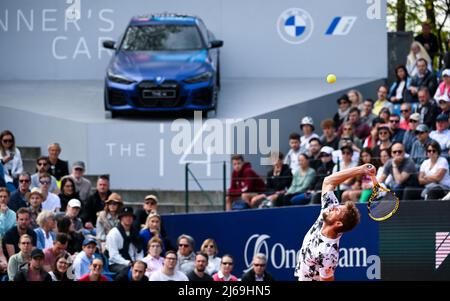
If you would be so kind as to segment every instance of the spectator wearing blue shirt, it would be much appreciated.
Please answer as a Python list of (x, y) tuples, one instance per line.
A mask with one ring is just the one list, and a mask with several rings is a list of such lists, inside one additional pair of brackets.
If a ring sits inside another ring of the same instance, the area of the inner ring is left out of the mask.
[(25, 172), (22, 172), (19, 176), (19, 186), (17, 190), (11, 194), (8, 204), (8, 207), (15, 212), (20, 208), (24, 207), (28, 207), (29, 205), (26, 199), (26, 195), (30, 192), (31, 177), (29, 173)]

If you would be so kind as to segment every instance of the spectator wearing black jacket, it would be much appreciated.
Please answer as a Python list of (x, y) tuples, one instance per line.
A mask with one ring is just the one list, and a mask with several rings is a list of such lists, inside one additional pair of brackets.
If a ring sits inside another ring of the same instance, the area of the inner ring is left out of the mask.
[(31, 259), (29, 263), (20, 269), (18, 273), (14, 276), (14, 281), (43, 281), (47, 282), (52, 281), (50, 274), (45, 271), (43, 267), (44, 265), (44, 260), (45, 256), (43, 250), (35, 248), (31, 253)]
[(97, 180), (96, 190), (87, 200), (84, 208), (82, 208), (81, 218), (85, 224), (85, 229), (93, 229), (96, 224), (97, 218), (97, 212), (102, 211), (105, 206), (105, 202), (112, 193), (109, 189), (109, 177), (102, 175)]
[(267, 265), (267, 259), (265, 255), (261, 253), (259, 253), (254, 256), (252, 263), (252, 269), (246, 273), (242, 276), (241, 281), (258, 281), (271, 282), (275, 281), (271, 274), (266, 271)]
[(429, 23), (425, 22), (422, 25), (422, 33), (421, 33), (414, 38), (414, 39), (422, 44), (431, 58), (431, 64), (433, 64), (434, 57), (438, 54), (439, 50), (439, 44), (437, 36), (431, 32), (431, 26)]
[(50, 165), (48, 172), (58, 180), (61, 180), (61, 178), (69, 174), (68, 162), (63, 160), (59, 159), (59, 156), (61, 152), (61, 148), (59, 144), (57, 143), (53, 143), (48, 146), (48, 157)]
[(147, 276), (145, 276), (145, 272), (147, 268), (147, 264), (140, 260), (136, 260), (138, 261), (133, 262), (130, 268), (129, 269), (125, 269), (123, 270), (116, 276), (115, 281), (136, 282), (148, 282), (149, 280)]
[(270, 155), (273, 161), (273, 166), (267, 174), (266, 181), (266, 192), (262, 194), (259, 194), (251, 199), (251, 207), (257, 207), (266, 199), (270, 200), (272, 204), (276, 204), (278, 199), (285, 193), (290, 186), (292, 182), (292, 173), (290, 168), (288, 164), (283, 164), (284, 155), (280, 152), (274, 152)]
[(418, 74), (412, 78), (410, 88), (409, 86), (409, 91), (413, 98), (413, 101), (417, 101), (418, 97), (418, 92), (420, 88), (424, 87), (428, 88), (430, 95), (434, 95), (436, 91), (437, 87), (437, 81), (435, 75), (427, 69), (428, 64), (425, 59), (422, 58), (417, 60)]
[(435, 129), (435, 122), (436, 118), (439, 113), (439, 109), (435, 102), (431, 98), (430, 93), (427, 87), (423, 87), (419, 89), (418, 94), (419, 105), (416, 112), (420, 114), (420, 118), (419, 123), (427, 125), (431, 129)]

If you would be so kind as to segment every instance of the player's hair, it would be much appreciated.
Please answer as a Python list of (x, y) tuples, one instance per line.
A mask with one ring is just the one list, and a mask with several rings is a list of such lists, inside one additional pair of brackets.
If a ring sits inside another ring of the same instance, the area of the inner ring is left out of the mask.
[(348, 201), (343, 204), (346, 208), (346, 212), (342, 219), (342, 224), (343, 224), (338, 231), (339, 232), (344, 233), (342, 232), (347, 232), (353, 229), (360, 221), (360, 214), (354, 202)]

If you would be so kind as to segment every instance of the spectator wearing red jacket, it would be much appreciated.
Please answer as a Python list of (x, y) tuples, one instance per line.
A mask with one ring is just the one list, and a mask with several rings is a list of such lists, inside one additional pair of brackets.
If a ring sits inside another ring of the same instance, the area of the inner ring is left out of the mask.
[(228, 194), (226, 200), (226, 211), (231, 210), (231, 208), (233, 201), (241, 199), (248, 203), (250, 206), (250, 201), (252, 197), (256, 196), (257, 194), (265, 191), (265, 186), (264, 182), (260, 176), (251, 168), (251, 164), (249, 162), (245, 162), (242, 155), (233, 155), (232, 158), (233, 172), (232, 172), (230, 188), (228, 190)]

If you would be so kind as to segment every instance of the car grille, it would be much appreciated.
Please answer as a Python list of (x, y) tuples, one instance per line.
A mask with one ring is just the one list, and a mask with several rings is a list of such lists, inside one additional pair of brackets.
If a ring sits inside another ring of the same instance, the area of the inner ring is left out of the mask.
[(182, 105), (182, 100), (179, 94), (179, 84), (175, 81), (166, 81), (158, 85), (155, 81), (142, 81), (138, 86), (138, 91), (139, 95), (137, 105), (148, 108), (155, 107), (166, 108), (177, 107)]

